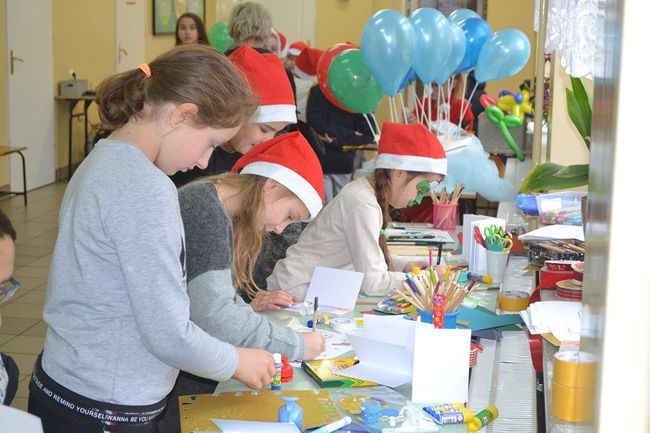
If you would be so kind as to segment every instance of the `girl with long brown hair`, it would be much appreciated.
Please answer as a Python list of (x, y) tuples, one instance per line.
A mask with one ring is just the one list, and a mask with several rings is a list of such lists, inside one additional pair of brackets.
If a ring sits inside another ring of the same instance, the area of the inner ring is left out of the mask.
[(215, 381), (236, 377), (256, 389), (270, 382), (275, 371), (272, 354), (259, 349), (237, 348), (211, 336), (190, 320), (185, 270), (185, 239), (177, 193), (168, 175), (197, 166), (205, 166), (214, 148), (229, 140), (256, 109), (256, 101), (242, 75), (223, 55), (208, 47), (193, 45), (173, 48), (148, 64), (103, 80), (96, 95), (102, 123), (115, 129), (108, 139), (100, 140), (69, 181), (60, 211), (58, 236), (49, 273), (44, 319), (48, 327), (44, 351), (35, 364), (29, 388), (29, 412), (41, 417), (45, 433), (153, 432), (180, 368)]
[[(254, 299), (258, 289), (253, 278), (253, 270), (262, 246), (264, 235), (270, 232), (281, 233), (288, 224), (314, 218), (321, 208), (323, 200), (323, 176), (317, 156), (301, 133), (293, 132), (259, 144), (240, 159), (233, 168), (233, 172), (190, 184), (179, 190), (179, 199), (186, 236), (188, 272), (188, 289), (191, 319), (211, 335), (236, 346), (261, 348), (286, 355), (291, 359), (312, 359), (324, 351), (324, 340), (319, 332), (300, 333), (274, 324), (265, 317), (258, 314), (237, 294), (235, 286), (243, 290)], [(161, 433), (178, 431), (179, 425), (176, 396), (201, 393), (212, 393), (217, 384), (181, 371), (172, 394), (171, 403), (160, 425)]]
[[(384, 295), (392, 288), (400, 288), (404, 277), (402, 270), (389, 271), (391, 262), (381, 230), (387, 227), (390, 221), (390, 209), (404, 209), (410, 200), (418, 196), (417, 184), (423, 181), (434, 182), (441, 181), (447, 171), (446, 155), (442, 146), (434, 134), (419, 124), (406, 125), (386, 122), (382, 129), (373, 176), (360, 178), (348, 184), (303, 231), (298, 243), (288, 249), (286, 258), (278, 262), (272, 274), (267, 280), (268, 290), (282, 289), (301, 299), (304, 299), (315, 265), (353, 270), (365, 273), (361, 291), (368, 295)], [(407, 264), (404, 270), (410, 270), (411, 264)]]

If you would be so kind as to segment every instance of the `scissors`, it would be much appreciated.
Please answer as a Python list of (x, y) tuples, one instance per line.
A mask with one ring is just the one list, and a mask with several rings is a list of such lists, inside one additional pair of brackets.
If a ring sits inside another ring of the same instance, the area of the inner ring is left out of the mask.
[(497, 227), (496, 225), (492, 225), (484, 228), (484, 232), (485, 238), (492, 237), (498, 237), (502, 238), (506, 236), (506, 235), (505, 231), (503, 227)]
[(490, 236), (485, 239), (488, 249), (492, 251), (510, 251), (513, 245), (513, 240), (507, 235), (503, 237), (497, 236)]

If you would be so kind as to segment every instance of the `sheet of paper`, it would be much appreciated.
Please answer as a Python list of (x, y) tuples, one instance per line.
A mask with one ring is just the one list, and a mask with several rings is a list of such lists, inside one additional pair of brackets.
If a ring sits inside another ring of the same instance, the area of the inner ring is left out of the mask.
[(213, 423), (221, 429), (223, 433), (266, 433), (270, 432), (279, 433), (300, 433), (300, 431), (294, 423), (278, 423), (264, 422), (246, 421), (226, 420), (212, 419)]
[[(325, 339), (325, 352), (315, 359), (320, 360), (341, 357), (348, 352), (352, 350), (351, 342), (342, 333), (328, 331), (320, 329), (317, 329)], [(295, 330), (302, 333), (305, 332), (311, 332), (311, 329), (304, 326), (301, 326)]]
[(348, 338), (352, 344), (359, 362), (357, 365), (341, 371), (338, 374), (345, 376), (374, 382), (391, 387), (399, 386), (409, 382), (411, 379), (412, 363), (412, 352), (404, 345), (388, 343), (384, 341), (378, 341), (369, 339), (365, 337), (348, 334)]
[(468, 398), (470, 345), (471, 331), (458, 329), (432, 329), (418, 326), (415, 331), (415, 347), (413, 361), (412, 393), (411, 400), (415, 403), (427, 404), (445, 402), (467, 402)]
[(304, 301), (313, 301), (315, 297), (319, 297), (319, 305), (323, 307), (322, 311), (326, 312), (325, 308), (331, 307), (350, 311), (354, 309), (364, 277), (364, 273), (340, 269), (338, 269), (316, 266)]
[(578, 340), (581, 328), (581, 303), (577, 302), (561, 301), (544, 301), (531, 304), (526, 311), (520, 312), (520, 315), (526, 324), (531, 334), (540, 334), (551, 333), (561, 342)]
[(564, 240), (573, 239), (583, 241), (585, 240), (582, 226), (560, 225), (548, 225), (519, 236), (519, 240)]
[(26, 412), (4, 405), (0, 405), (0, 418), (3, 432), (39, 433), (43, 433), (41, 422), (39, 418)]

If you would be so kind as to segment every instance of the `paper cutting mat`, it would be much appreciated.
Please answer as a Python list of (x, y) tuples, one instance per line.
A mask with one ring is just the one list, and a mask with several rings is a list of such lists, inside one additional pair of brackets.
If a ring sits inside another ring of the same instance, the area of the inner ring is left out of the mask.
[(217, 395), (209, 394), (202, 394), (179, 397), (181, 433), (202, 432), (220, 432), (219, 428), (211, 422), (211, 418), (219, 419), (274, 422), (278, 421), (278, 410), (284, 403), (280, 396), (294, 396), (300, 399), (296, 402), (303, 408), (303, 428), (308, 429), (318, 427), (338, 420), (340, 417), (331, 401), (327, 390), (318, 392), (294, 390), (278, 391), (265, 390), (257, 392), (225, 392)]

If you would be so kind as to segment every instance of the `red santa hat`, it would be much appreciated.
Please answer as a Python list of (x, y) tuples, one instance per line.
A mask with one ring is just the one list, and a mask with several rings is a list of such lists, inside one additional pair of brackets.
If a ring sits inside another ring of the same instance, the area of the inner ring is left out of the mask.
[(299, 78), (307, 79), (311, 79), (315, 78), (317, 69), (317, 64), (324, 51), (319, 49), (309, 47), (305, 47), (301, 53), (296, 57), (294, 71)]
[(435, 135), (421, 124), (402, 124), (385, 122), (382, 127), (380, 139), (378, 146), (378, 156), (374, 168), (399, 169), (427, 173), (447, 174), (447, 161), (445, 152), (442, 145)]
[(289, 45), (288, 50), (288, 54), (290, 54), (294, 56), (295, 57), (301, 54), (302, 51), (306, 48), (307, 48), (307, 44), (305, 42), (301, 41), (296, 41)]
[(324, 199), (324, 185), (323, 174), (320, 162), (307, 140), (298, 132), (292, 132), (258, 144), (237, 161), (231, 171), (243, 174), (252, 174), (270, 178), (283, 185), (295, 194), (306, 206), (310, 214), (309, 219), (313, 219), (322, 208)]
[(271, 31), (276, 39), (277, 43), (277, 49), (275, 54), (281, 59), (283, 59), (286, 57), (288, 50), (287, 38), (284, 34), (277, 30), (272, 28)]
[(259, 105), (256, 112), (249, 121), (253, 123), (276, 122), (297, 123), (296, 108), (294, 94), (284, 68), (278, 57), (270, 53), (262, 54), (247, 45), (242, 45), (230, 54), (229, 58), (243, 74), (259, 99)]

